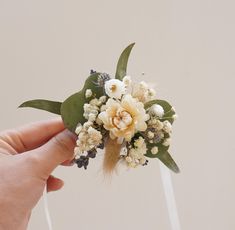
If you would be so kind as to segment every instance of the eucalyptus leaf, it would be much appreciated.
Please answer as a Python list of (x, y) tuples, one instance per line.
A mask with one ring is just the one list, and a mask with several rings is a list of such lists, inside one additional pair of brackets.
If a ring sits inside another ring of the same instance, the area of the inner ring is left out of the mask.
[[(96, 72), (96, 73), (91, 74), (87, 79), (85, 82), (84, 86), (82, 90), (85, 96), (85, 92), (87, 89), (91, 89), (94, 97), (98, 98), (104, 95), (104, 91), (103, 87), (99, 86), (98, 83), (98, 79), (101, 74), (101, 73)], [(89, 99), (91, 98), (87, 99), (85, 100), (87, 101), (91, 100)]]
[(83, 107), (85, 103), (89, 102), (91, 98), (86, 99), (88, 98), (85, 97), (85, 93), (87, 89), (91, 89), (94, 96), (94, 97), (98, 98), (103, 95), (104, 95), (104, 91), (103, 88), (98, 86), (97, 81), (100, 73), (95, 73), (91, 75), (87, 78), (87, 79), (82, 90), (77, 93), (74, 94), (65, 100), (62, 104), (61, 108), (61, 112), (62, 118), (66, 127), (70, 130), (74, 132), (78, 123), (79, 123), (83, 124), (86, 120), (83, 115), (84, 111)]
[(75, 131), (76, 127), (79, 122), (82, 123), (86, 122), (85, 121), (83, 114), (84, 113), (83, 106), (86, 100), (85, 101), (85, 97), (83, 91), (81, 91), (79, 92), (74, 94), (67, 99), (62, 103), (61, 110), (61, 114), (65, 127), (72, 131)]
[[(146, 157), (153, 158), (158, 158), (158, 156), (159, 154), (167, 152), (169, 148), (169, 146), (165, 146), (161, 144), (163, 143), (147, 143), (147, 153), (145, 155)], [(156, 146), (157, 148), (158, 146), (158, 153), (156, 154), (152, 154), (151, 151), (152, 148)]]
[(180, 170), (176, 163), (171, 156), (169, 152), (164, 152), (166, 153), (160, 153), (159, 155), (157, 154), (158, 155), (158, 159), (166, 166), (174, 172), (177, 173), (181, 172), (180, 171)]
[(60, 111), (62, 103), (60, 102), (46, 100), (40, 99), (35, 99), (37, 100), (33, 100), (27, 101), (20, 105), (19, 108), (28, 107), (34, 108), (47, 111), (52, 113), (60, 115)]
[(173, 108), (167, 101), (163, 100), (154, 100), (147, 102), (144, 106), (146, 110), (150, 108), (152, 105), (157, 104), (163, 107), (165, 113), (163, 117), (159, 120), (163, 121), (167, 120), (171, 123), (173, 123), (174, 122), (173, 115), (175, 115), (175, 112)]
[[(156, 144), (153, 143), (153, 144), (148, 143), (147, 146), (147, 153), (145, 155), (146, 157), (151, 158), (157, 158), (163, 163), (170, 169), (174, 172), (177, 173), (181, 172), (180, 171), (177, 165), (171, 156), (168, 151), (169, 147), (170, 146), (165, 146), (160, 143)], [(157, 146), (158, 148), (158, 153), (156, 154), (152, 154), (151, 151), (152, 148), (154, 147)]]
[(121, 54), (119, 58), (116, 70), (116, 73), (115, 78), (121, 80), (122, 80), (125, 75), (126, 77), (127, 66), (129, 57), (132, 49), (135, 44), (136, 43), (134, 43), (130, 44), (128, 47), (127, 46)]

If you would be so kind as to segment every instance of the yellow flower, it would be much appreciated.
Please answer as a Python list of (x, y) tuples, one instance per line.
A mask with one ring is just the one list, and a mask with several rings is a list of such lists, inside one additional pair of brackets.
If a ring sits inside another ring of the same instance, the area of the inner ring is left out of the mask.
[(134, 98), (130, 94), (123, 96), (122, 101), (115, 100), (110, 98), (106, 104), (106, 110), (100, 113), (98, 117), (103, 123), (105, 129), (110, 131), (110, 137), (113, 139), (118, 138), (119, 142), (124, 139), (129, 142), (136, 132), (140, 131), (144, 131), (148, 128), (146, 122), (149, 118), (145, 111), (143, 103)]

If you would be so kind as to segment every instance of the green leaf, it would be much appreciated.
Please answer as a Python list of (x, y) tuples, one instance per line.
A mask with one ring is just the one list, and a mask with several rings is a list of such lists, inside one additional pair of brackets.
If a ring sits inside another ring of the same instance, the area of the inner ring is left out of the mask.
[(131, 44), (127, 47), (125, 49), (121, 54), (117, 65), (115, 78), (121, 80), (122, 80), (124, 76), (126, 76), (127, 67), (129, 56), (133, 47), (136, 44), (134, 43)]
[(98, 98), (104, 94), (103, 88), (98, 86), (97, 84), (97, 80), (99, 76), (100, 73), (96, 73), (89, 76), (86, 81), (83, 88), (80, 92), (74, 94), (67, 99), (63, 102), (61, 108), (61, 112), (62, 118), (66, 127), (70, 130), (74, 132), (78, 123), (79, 123), (83, 124), (86, 120), (83, 115), (84, 112), (83, 105), (88, 102), (91, 98), (87, 99), (85, 96), (85, 93), (87, 89), (91, 89), (94, 96)]
[(28, 107), (34, 108), (47, 111), (52, 113), (60, 115), (60, 111), (62, 103), (60, 102), (46, 100), (38, 99), (37, 100), (33, 100), (27, 101), (20, 105), (19, 108)]
[[(161, 144), (163, 143), (147, 143), (147, 149), (148, 149), (146, 154), (145, 155), (146, 157), (153, 158), (157, 158), (159, 154), (161, 154), (167, 152), (169, 148), (169, 146), (165, 146)], [(156, 154), (152, 154), (151, 151), (152, 148), (154, 147), (157, 146), (158, 148), (158, 153)]]
[(171, 156), (169, 152), (164, 152), (166, 153), (160, 153), (159, 155), (157, 154), (160, 161), (171, 170), (176, 173), (179, 173), (180, 171), (180, 170), (176, 163)]
[[(93, 94), (95, 94), (95, 97), (98, 98), (104, 95), (104, 91), (103, 87), (98, 86), (98, 85), (97, 81), (99, 76), (100, 76), (100, 73), (95, 73), (91, 75), (90, 75), (85, 82), (84, 86), (82, 90), (84, 93), (85, 96), (85, 92), (87, 89), (91, 89)], [(87, 99), (88, 102), (91, 99)]]
[[(176, 173), (178, 173), (180, 172), (179, 168), (171, 156), (168, 151), (169, 148), (162, 145), (154, 145), (150, 146), (152, 147), (148, 146), (148, 150), (146, 155), (144, 156), (151, 158), (157, 158), (163, 163), (171, 170)], [(151, 148), (155, 146), (157, 146), (159, 148), (159, 152), (158, 153), (153, 155), (151, 152)]]
[(83, 111), (83, 106), (85, 102), (85, 97), (83, 91), (77, 92), (79, 93), (74, 94), (67, 99), (62, 103), (61, 109), (61, 113), (64, 124), (69, 130), (74, 131), (75, 131), (76, 127), (79, 122), (83, 124), (85, 122), (85, 118), (83, 117), (84, 109)]
[[(177, 173), (180, 171), (177, 165), (171, 156), (168, 151), (169, 147), (170, 146), (165, 146), (161, 144), (163, 143), (154, 144), (148, 143), (147, 146), (148, 150), (146, 155), (144, 156), (151, 158), (157, 158), (163, 163), (170, 169), (174, 172)], [(153, 100), (146, 103), (145, 104), (145, 108), (146, 110), (150, 108), (152, 105), (157, 104), (162, 106), (165, 112), (164, 116), (160, 120), (162, 121), (167, 120), (172, 123), (174, 122), (173, 116), (175, 113), (174, 109), (172, 107), (167, 101), (161, 100)], [(159, 151), (158, 152), (157, 154), (153, 154), (152, 155), (151, 150), (154, 146), (157, 146)]]
[[(180, 171), (177, 165), (171, 156), (168, 151), (169, 147), (170, 146), (165, 146), (160, 143), (156, 144), (147, 143), (147, 149), (148, 149), (146, 154), (145, 155), (146, 157), (153, 158), (157, 158), (163, 163), (170, 169), (174, 172), (177, 173), (181, 172)], [(157, 146), (158, 148), (158, 153), (156, 154), (152, 154), (151, 151), (152, 148), (154, 147)]]
[(173, 115), (175, 115), (175, 112), (173, 108), (167, 101), (163, 100), (154, 100), (150, 101), (144, 104), (146, 105), (144, 106), (146, 110), (150, 108), (152, 105), (157, 104), (163, 107), (165, 113), (163, 117), (159, 120), (163, 121), (167, 120), (171, 123), (173, 123), (174, 122)]

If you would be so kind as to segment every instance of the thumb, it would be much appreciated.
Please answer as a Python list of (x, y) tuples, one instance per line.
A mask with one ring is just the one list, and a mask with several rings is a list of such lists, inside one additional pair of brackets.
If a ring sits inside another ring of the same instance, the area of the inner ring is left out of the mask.
[(74, 153), (75, 144), (76, 142), (77, 136), (68, 130), (65, 130), (55, 136), (51, 139), (45, 144), (37, 149), (33, 150), (32, 152), (34, 155), (35, 153), (41, 167), (39, 168), (43, 168), (46, 171), (48, 175), (59, 165), (67, 160), (69, 160), (73, 159)]

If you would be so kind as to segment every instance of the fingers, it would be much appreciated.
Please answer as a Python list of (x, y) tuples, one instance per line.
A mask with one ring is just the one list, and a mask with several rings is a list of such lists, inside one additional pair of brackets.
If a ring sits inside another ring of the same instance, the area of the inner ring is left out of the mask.
[(62, 180), (51, 175), (50, 175), (47, 181), (47, 192), (50, 192), (60, 190), (64, 185), (64, 184), (63, 180)]
[(60, 117), (57, 119), (40, 122), (30, 124), (20, 128), (14, 130), (10, 130), (0, 134), (0, 138), (10, 145), (12, 148), (16, 150), (16, 152), (20, 153), (34, 149), (40, 146), (45, 143), (55, 135), (65, 129), (62, 121)]
[(74, 155), (71, 159), (67, 160), (60, 165), (65, 166), (70, 166), (74, 165), (75, 161), (74, 163)]
[(44, 169), (49, 176), (53, 170), (59, 165), (67, 161), (67, 162), (73, 158), (74, 154), (74, 149), (76, 142), (77, 137), (74, 134), (67, 130), (64, 130), (64, 131), (60, 133), (55, 136), (45, 144), (39, 148), (30, 152), (30, 154), (36, 156), (38, 160), (39, 164), (38, 167), (40, 167)]

